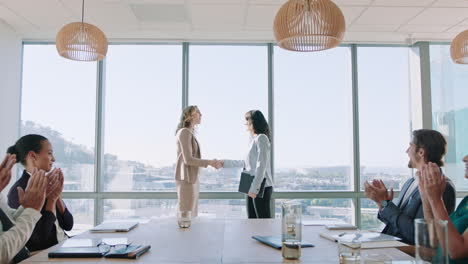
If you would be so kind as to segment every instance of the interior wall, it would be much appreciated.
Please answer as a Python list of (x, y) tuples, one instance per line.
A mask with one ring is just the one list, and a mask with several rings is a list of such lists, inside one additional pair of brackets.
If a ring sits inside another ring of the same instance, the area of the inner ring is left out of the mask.
[(7, 147), (13, 144), (18, 137), (19, 133), (20, 112), (21, 86), (21, 75), (22, 41), (21, 39), (11, 27), (0, 19), (0, 157), (3, 160)]

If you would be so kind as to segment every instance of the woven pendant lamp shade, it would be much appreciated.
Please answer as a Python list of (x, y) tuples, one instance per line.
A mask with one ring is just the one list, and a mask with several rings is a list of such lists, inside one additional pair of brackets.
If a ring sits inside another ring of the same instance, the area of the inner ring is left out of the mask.
[(93, 25), (82, 22), (75, 22), (66, 25), (57, 33), (56, 40), (56, 47), (58, 52), (61, 56), (72, 60), (83, 61), (93, 61), (102, 60), (106, 55), (108, 47), (108, 42), (106, 37), (100, 29)]
[(458, 34), (452, 41), (450, 48), (451, 57), (454, 62), (458, 64), (468, 64), (468, 30), (467, 30)]
[(285, 49), (293, 51), (300, 51), (304, 52), (326, 50), (338, 46), (343, 40), (345, 29), (345, 20), (343, 14), (337, 5), (329, 0), (288, 0), (280, 9), (276, 15), (274, 22), (274, 32), (276, 40), (279, 46)]

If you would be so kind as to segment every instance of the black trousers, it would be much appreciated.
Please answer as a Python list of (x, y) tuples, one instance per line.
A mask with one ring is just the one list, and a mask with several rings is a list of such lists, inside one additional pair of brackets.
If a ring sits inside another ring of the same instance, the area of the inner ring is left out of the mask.
[(254, 218), (271, 218), (270, 202), (273, 190), (273, 188), (271, 187), (266, 187), (264, 193), (263, 198), (258, 198), (258, 197), (254, 199), (248, 196), (247, 197), (247, 209), (248, 217), (249, 219)]

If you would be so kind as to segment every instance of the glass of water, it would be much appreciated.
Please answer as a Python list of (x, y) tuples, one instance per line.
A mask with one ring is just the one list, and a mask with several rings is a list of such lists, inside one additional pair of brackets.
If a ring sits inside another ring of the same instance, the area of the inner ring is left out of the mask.
[(299, 259), (301, 255), (301, 249), (302, 227), (301, 219), (302, 211), (301, 204), (295, 203), (286, 202), (282, 204), (282, 254), (283, 258), (290, 259)]
[(191, 224), (192, 212), (190, 211), (178, 211), (178, 216), (177, 214), (178, 220), (178, 224), (180, 228), (189, 228)]
[(361, 263), (361, 243), (359, 239), (359, 237), (351, 237), (347, 236), (347, 237), (340, 238), (338, 241), (339, 257), (339, 263), (342, 264), (354, 264)]
[(415, 234), (416, 256), (416, 263), (430, 263), (447, 264), (449, 263), (448, 256), (448, 244), (447, 221), (435, 220), (415, 219)]

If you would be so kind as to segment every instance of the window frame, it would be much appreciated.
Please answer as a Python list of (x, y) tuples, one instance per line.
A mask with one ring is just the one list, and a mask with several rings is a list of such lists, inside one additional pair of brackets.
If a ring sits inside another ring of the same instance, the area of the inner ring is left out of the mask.
[[(366, 198), (360, 187), (359, 119), (358, 80), (357, 47), (407, 47), (417, 49), (420, 69), (417, 69), (424, 94), (418, 103), (423, 105), (431, 103), (430, 87), (429, 44), (440, 44), (440, 42), (419, 42), (412, 45), (384, 44), (344, 44), (340, 46), (351, 47), (352, 93), (353, 169), (353, 175), (354, 189), (346, 191), (312, 191), (290, 192), (275, 192), (271, 202), (271, 206), (274, 213), (275, 199), (305, 199), (328, 198), (351, 198), (354, 211), (354, 224), (361, 227), (361, 198)], [(103, 143), (105, 84), (106, 59), (97, 63), (96, 101), (95, 162), (95, 188), (93, 192), (63, 192), (63, 199), (94, 199), (94, 225), (103, 222), (103, 200), (108, 199), (177, 199), (177, 192), (104, 192), (101, 184), (103, 173)], [(172, 45), (177, 44), (182, 45), (182, 109), (188, 105), (189, 92), (189, 46), (194, 45), (265, 46), (268, 57), (268, 122), (274, 130), (274, 68), (274, 43), (206, 43), (174, 42), (129, 42), (110, 42), (109, 45)], [(244, 195), (237, 192), (200, 192), (200, 199), (243, 199)], [(54, 45), (55, 42), (22, 41), (24, 45)], [(432, 116), (431, 109), (423, 108), (423, 119), (427, 116)], [(271, 147), (272, 173), (274, 176), (274, 147)], [(457, 192), (457, 197), (461, 198), (468, 195), (468, 192)], [(428, 86), (425, 78), (429, 78)], [(22, 105), (18, 105), (21, 113)], [(400, 194), (396, 191), (395, 196)], [(422, 123), (425, 127), (429, 125)], [(413, 103), (414, 98), (410, 101)]]

